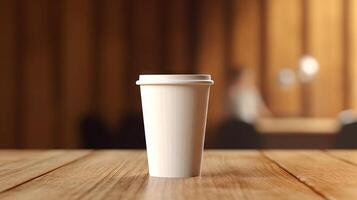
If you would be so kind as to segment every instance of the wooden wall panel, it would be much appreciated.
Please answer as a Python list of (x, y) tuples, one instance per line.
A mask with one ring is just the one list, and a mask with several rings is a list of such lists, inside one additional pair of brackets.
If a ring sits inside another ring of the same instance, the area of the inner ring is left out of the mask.
[(94, 105), (93, 93), (94, 83), (93, 67), (94, 61), (94, 5), (92, 1), (84, 0), (78, 0), (74, 1), (70, 0), (66, 0), (62, 2), (63, 6), (62, 16), (62, 31), (61, 36), (63, 40), (62, 52), (61, 53), (63, 66), (61, 68), (61, 81), (62, 111), (61, 115), (62, 133), (61, 147), (68, 148), (80, 147), (79, 124), (82, 117), (90, 112)]
[(317, 59), (320, 64), (320, 72), (311, 86), (310, 96), (310, 115), (318, 117), (335, 117), (338, 112), (342, 110), (343, 106), (343, 99), (344, 95), (342, 75), (343, 66), (343, 54), (345, 53), (343, 50), (343, 31), (342, 27), (343, 21), (343, 16), (342, 9), (343, 1), (339, 0), (308, 0), (307, 2), (307, 45), (306, 43), (307, 53), (317, 58)]
[(211, 87), (211, 91), (208, 114), (208, 127), (214, 127), (224, 118), (224, 108), (226, 95), (225, 70), (225, 31), (225, 8), (224, 1), (208, 0), (210, 1), (199, 1), (198, 20), (197, 29), (198, 27), (197, 44), (197, 48), (195, 64), (198, 73), (204, 73), (211, 74), (215, 84)]
[(55, 146), (55, 140), (53, 132), (55, 112), (53, 91), (54, 91), (53, 73), (54, 67), (53, 52), (51, 47), (50, 34), (49, 2), (46, 0), (33, 1), (25, 0), (21, 2), (21, 9), (23, 25), (22, 33), (24, 42), (22, 51), (23, 61), (21, 65), (22, 73), (22, 114), (23, 114), (21, 127), (23, 138), (21, 145), (26, 148), (49, 148)]
[(292, 85), (285, 87), (278, 83), (278, 75), (280, 70), (284, 68), (293, 70), (296, 73), (298, 69), (299, 59), (302, 55), (302, 7), (302, 0), (291, 0), (287, 1), (283, 0), (270, 0), (266, 2), (266, 18), (264, 23), (266, 24), (266, 44), (265, 55), (266, 59), (265, 68), (266, 70), (265, 87), (268, 91), (265, 92), (268, 105), (274, 115), (281, 116), (297, 116), (301, 113), (300, 92), (300, 85), (298, 81)]
[(349, 83), (348, 81), (350, 91), (348, 92), (349, 96), (348, 95), (349, 101), (349, 107), (353, 109), (356, 113), (357, 111), (357, 57), (357, 5), (357, 1), (353, 0), (347, 0), (347, 7), (346, 5), (347, 13), (347, 23), (346, 21), (347, 29), (347, 35), (346, 33), (347, 38), (346, 39), (348, 43), (348, 55), (347, 59), (348, 69)]
[(16, 8), (15, 1), (11, 0), (2, 0), (0, 3), (0, 25), (1, 29), (0, 34), (0, 99), (0, 148), (8, 148), (15, 147), (16, 143), (15, 132), (15, 120), (16, 104), (15, 106), (16, 98), (16, 71), (17, 67), (16, 56), (16, 40), (15, 36), (16, 34)]
[(99, 109), (105, 120), (111, 128), (118, 124), (120, 118), (126, 110), (125, 111), (126, 104), (130, 103), (126, 99), (126, 95), (125, 88), (127, 80), (125, 74), (126, 67), (125, 56), (125, 41), (124, 28), (124, 4), (123, 0), (103, 0), (100, 7), (99, 28), (98, 26), (99, 34), (98, 42), (99, 50), (98, 49), (99, 57), (99, 64), (98, 68), (99, 72)]
[(234, 1), (232, 11), (233, 22), (232, 31), (232, 42), (231, 40), (232, 48), (231, 46), (232, 52), (231, 63), (232, 67), (238, 67), (243, 66), (249, 68), (253, 70), (256, 76), (257, 81), (257, 85), (260, 85), (260, 80), (261, 56), (261, 15), (261, 0), (238, 0)]
[(129, 52), (128, 75), (129, 75), (128, 84), (129, 84), (127, 97), (131, 103), (130, 108), (131, 112), (141, 114), (140, 96), (139, 87), (135, 85), (136, 80), (138, 80), (139, 74), (151, 73), (155, 74), (161, 72), (163, 59), (163, 48), (162, 42), (163, 38), (161, 30), (162, 21), (160, 8), (161, 8), (160, 0), (153, 0), (151, 1), (144, 1), (139, 3), (134, 1), (129, 1), (128, 4), (129, 9), (128, 20), (128, 47)]
[(166, 35), (165, 40), (166, 38), (165, 44), (166, 58), (167, 60), (164, 67), (168, 72), (175, 73), (189, 73), (193, 71), (190, 60), (191, 56), (188, 54), (192, 53), (192, 45), (190, 42), (190, 17), (190, 7), (194, 4), (187, 0), (169, 0), (165, 3), (169, 5), (166, 7), (165, 16), (166, 20), (164, 25), (166, 26), (165, 35)]
[[(98, 1), (78, 0), (74, 1), (68, 0), (60, 1), (40, 0), (36, 1), (24, 0), (15, 1), (4, 0), (0, 2), (0, 92), (0, 147), (54, 147), (71, 148), (80, 147), (79, 124), (82, 117), (93, 111), (100, 113), (112, 128), (120, 118), (128, 114), (141, 115), (139, 87), (134, 84), (140, 73), (211, 73), (215, 82), (211, 94), (208, 122), (208, 132), (212, 132), (216, 126), (224, 118), (226, 91), (226, 68), (243, 65), (254, 70), (258, 77), (258, 82), (273, 112), (279, 116), (299, 115), (303, 109), (309, 116), (324, 117), (334, 117), (343, 108), (351, 107), (357, 110), (357, 61), (354, 55), (357, 53), (357, 4), (355, 0), (238, 0), (234, 1), (198, 0), (156, 0), (150, 1), (108, 0)], [(277, 83), (277, 73), (283, 66), (296, 70), (299, 57), (304, 53), (314, 55), (321, 64), (320, 73), (314, 82), (306, 87), (302, 95), (298, 85), (283, 90)]]
[(162, 68), (162, 55), (159, 53), (162, 53), (162, 38), (161, 31), (162, 19), (160, 14), (161, 10), (160, 0), (155, 0), (151, 1), (146, 1), (141, 3), (137, 3), (133, 5), (133, 11), (131, 17), (132, 18), (131, 25), (133, 29), (131, 33), (134, 40), (131, 41), (133, 46), (132, 48), (135, 49), (133, 57), (133, 66), (139, 69), (139, 73), (154, 73), (160, 71)]

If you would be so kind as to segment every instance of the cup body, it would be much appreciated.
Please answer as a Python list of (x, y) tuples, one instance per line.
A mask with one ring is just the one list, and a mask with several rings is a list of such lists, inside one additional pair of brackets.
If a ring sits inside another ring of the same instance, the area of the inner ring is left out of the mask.
[(150, 176), (161, 177), (184, 177), (199, 176), (201, 171), (201, 164), (203, 152), (209, 95), (210, 84), (198, 81), (168, 82), (161, 82), (156, 85), (154, 80), (151, 84), (140, 84), (146, 143), (149, 170)]

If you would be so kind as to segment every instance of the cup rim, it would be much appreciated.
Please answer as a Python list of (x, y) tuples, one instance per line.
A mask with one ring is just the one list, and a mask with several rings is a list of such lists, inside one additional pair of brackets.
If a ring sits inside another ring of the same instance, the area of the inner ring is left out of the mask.
[(209, 85), (213, 85), (214, 81), (211, 79), (211, 75), (207, 74), (141, 74), (143, 75), (139, 75), (139, 80), (135, 82), (138, 85), (151, 85), (170, 84), (192, 84)]

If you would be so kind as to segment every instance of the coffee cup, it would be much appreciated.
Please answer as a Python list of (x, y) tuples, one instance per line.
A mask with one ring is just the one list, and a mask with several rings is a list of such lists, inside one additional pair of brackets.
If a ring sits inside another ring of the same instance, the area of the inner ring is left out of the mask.
[(178, 75), (140, 75), (136, 84), (140, 86), (144, 123), (147, 154), (149, 171), (150, 176), (159, 177), (186, 177), (199, 176), (201, 172), (201, 165), (203, 153), (205, 134), (207, 114), (210, 86), (214, 83), (210, 75), (202, 74), (182, 74)]

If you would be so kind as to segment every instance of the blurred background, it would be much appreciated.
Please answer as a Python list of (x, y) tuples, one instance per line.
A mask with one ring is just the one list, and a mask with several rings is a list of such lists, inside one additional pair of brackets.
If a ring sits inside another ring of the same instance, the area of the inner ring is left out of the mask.
[(0, 148), (145, 148), (139, 90), (135, 83), (139, 74), (152, 73), (210, 73), (216, 83), (211, 90), (206, 139), (206, 148), (353, 148), (357, 145), (355, 112), (357, 107), (357, 1), (351, 0), (153, 0), (142, 1), (121, 0), (0, 0)]

